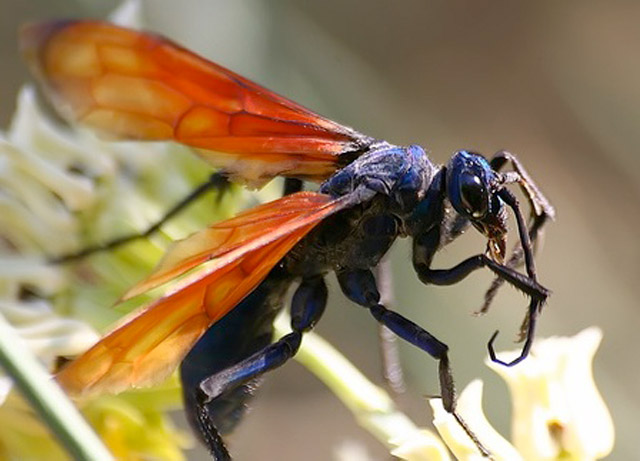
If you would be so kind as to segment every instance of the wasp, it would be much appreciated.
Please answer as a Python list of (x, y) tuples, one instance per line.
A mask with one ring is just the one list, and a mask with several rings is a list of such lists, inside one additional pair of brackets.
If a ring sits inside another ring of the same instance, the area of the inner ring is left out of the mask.
[[(446, 409), (455, 414), (455, 392), (447, 345), (420, 326), (382, 304), (373, 271), (397, 237), (410, 237), (413, 242), (413, 267), (423, 284), (452, 285), (482, 267), (491, 270), (497, 278), (486, 296), (485, 309), (501, 283), (507, 283), (529, 296), (529, 306), (522, 332), (524, 343), (519, 357), (506, 365), (513, 365), (526, 358), (533, 339), (537, 318), (550, 292), (538, 282), (532, 248), (555, 211), (515, 156), (502, 150), (490, 159), (469, 150), (456, 151), (446, 165), (436, 165), (420, 145), (400, 146), (370, 137), (323, 117), (161, 37), (97, 21), (78, 20), (25, 25), (21, 34), (22, 50), (61, 115), (111, 137), (129, 140), (172, 140), (186, 145), (229, 180), (257, 188), (278, 175), (294, 181), (289, 195), (248, 210), (175, 243), (148, 277), (134, 286), (121, 299), (126, 300), (170, 282), (167, 293), (137, 311), (57, 374), (58, 382), (73, 395), (117, 391), (158, 382), (180, 365), (186, 408), (191, 424), (217, 460), (231, 459), (221, 435), (230, 431), (237, 423), (260, 375), (283, 364), (297, 353), (303, 334), (313, 328), (327, 305), (326, 275), (334, 271), (343, 294), (404, 340), (425, 351), (438, 361), (441, 398)], [(487, 250), (446, 269), (434, 269), (431, 263), (437, 251), (460, 235), (469, 224), (487, 238)], [(272, 321), (283, 305), (286, 291), (294, 283), (298, 284), (290, 303), (292, 333), (273, 341)], [(515, 217), (520, 242), (509, 259), (505, 261), (509, 208)], [(531, 207), (530, 217), (526, 219), (509, 185), (519, 185)], [(302, 181), (320, 183), (316, 192), (301, 190)], [(492, 359), (499, 362), (492, 348), (497, 332), (487, 345)], [(525, 273), (515, 269), (524, 262)]]

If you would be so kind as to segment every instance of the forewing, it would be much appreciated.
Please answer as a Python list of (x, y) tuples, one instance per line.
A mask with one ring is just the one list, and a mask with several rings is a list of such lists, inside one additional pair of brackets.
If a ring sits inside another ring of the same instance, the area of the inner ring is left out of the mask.
[(371, 140), (353, 130), (322, 117), (289, 100), (266, 89), (159, 36), (127, 29), (98, 21), (68, 21), (32, 24), (22, 28), (21, 41), (24, 54), (49, 91), (57, 106), (66, 117), (84, 123), (105, 134), (122, 139), (161, 140), (174, 140), (196, 148), (198, 153), (212, 164), (245, 181), (258, 183), (276, 175), (292, 176), (316, 180), (325, 178), (337, 169), (339, 155), (359, 151)]
[(165, 378), (183, 358), (200, 336), (214, 323), (232, 309), (260, 283), (284, 255), (320, 221), (348, 205), (348, 198), (332, 199), (326, 195), (302, 191), (248, 211), (230, 220), (214, 225), (175, 245), (154, 273), (127, 295), (132, 296), (168, 281), (198, 266), (198, 270), (177, 281), (170, 292), (133, 315), (59, 373), (57, 379), (72, 394), (89, 394), (105, 392), (118, 392), (127, 388), (147, 385)]

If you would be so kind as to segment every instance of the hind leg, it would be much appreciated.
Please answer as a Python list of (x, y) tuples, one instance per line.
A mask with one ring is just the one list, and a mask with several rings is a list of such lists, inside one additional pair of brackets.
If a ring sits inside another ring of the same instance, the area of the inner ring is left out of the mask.
[[(274, 318), (282, 305), (282, 299), (290, 282), (289, 278), (273, 270), (265, 280), (234, 309), (211, 327), (194, 346), (181, 363), (180, 372), (186, 416), (194, 432), (204, 441), (197, 418), (198, 410), (197, 391), (202, 380), (234, 365), (265, 347), (272, 342), (273, 330), (272, 324)], [(241, 386), (216, 400), (210, 404), (210, 412), (222, 434), (231, 432), (246, 410), (246, 404), (257, 388), (257, 382)]]
[(374, 277), (370, 270), (352, 269), (342, 271), (337, 273), (338, 280), (343, 293), (352, 301), (368, 309), (373, 317), (397, 336), (424, 351), (438, 361), (438, 371), (442, 404), (446, 411), (450, 412), (476, 446), (483, 456), (491, 456), (488, 451), (456, 411), (456, 393), (448, 353), (448, 346), (420, 326), (398, 313), (385, 307), (380, 301), (380, 295)]
[[(233, 427), (242, 411), (238, 409), (239, 399), (244, 399), (253, 389), (257, 380), (261, 375), (282, 365), (296, 354), (299, 349), (303, 333), (311, 329), (320, 317), (326, 305), (327, 289), (322, 277), (318, 276), (302, 280), (293, 297), (291, 308), (291, 322), (292, 332), (274, 343), (264, 345), (235, 363), (215, 371), (210, 376), (203, 378), (195, 387), (191, 379), (190, 396), (194, 405), (192, 409), (195, 413), (190, 416), (215, 460), (228, 460), (230, 456), (221, 437), (222, 433)], [(258, 345), (254, 340), (253, 348)], [(232, 418), (231, 425), (228, 418)], [(238, 334), (243, 335), (241, 330)]]

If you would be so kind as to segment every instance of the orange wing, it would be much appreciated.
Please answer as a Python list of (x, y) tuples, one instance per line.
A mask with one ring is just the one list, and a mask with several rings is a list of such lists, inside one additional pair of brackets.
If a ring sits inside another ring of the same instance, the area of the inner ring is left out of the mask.
[(134, 296), (175, 278), (198, 266), (197, 270), (176, 282), (169, 293), (132, 315), (85, 353), (65, 367), (58, 375), (59, 382), (71, 393), (84, 394), (121, 391), (129, 387), (147, 385), (162, 379), (170, 373), (207, 329), (232, 309), (260, 283), (284, 255), (319, 222), (331, 214), (349, 205), (348, 197), (333, 199), (324, 194), (301, 192), (251, 209), (230, 220), (218, 223), (175, 244), (151, 276), (132, 289), (125, 297)]
[(164, 38), (96, 21), (39, 22), (25, 27), (21, 33), (22, 48), (33, 69), (44, 82), (57, 106), (66, 117), (82, 122), (103, 133), (123, 139), (158, 140), (174, 140), (196, 148), (198, 153), (214, 166), (223, 168), (238, 179), (257, 184), (276, 175), (292, 176), (314, 180), (324, 179), (338, 168), (338, 157), (342, 154), (359, 152), (373, 141), (352, 129), (324, 118), (218, 65), (200, 57)]

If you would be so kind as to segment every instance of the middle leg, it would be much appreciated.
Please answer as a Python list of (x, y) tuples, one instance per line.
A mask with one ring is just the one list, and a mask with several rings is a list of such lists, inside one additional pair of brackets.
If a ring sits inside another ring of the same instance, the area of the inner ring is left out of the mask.
[(489, 452), (456, 411), (456, 394), (454, 382), (448, 355), (448, 346), (421, 327), (398, 313), (388, 309), (380, 303), (380, 296), (372, 271), (360, 269), (342, 271), (337, 274), (340, 286), (344, 294), (352, 301), (368, 309), (376, 320), (404, 340), (426, 352), (438, 361), (438, 371), (440, 390), (443, 406), (447, 412), (451, 413), (477, 447), (483, 456), (490, 457)]

